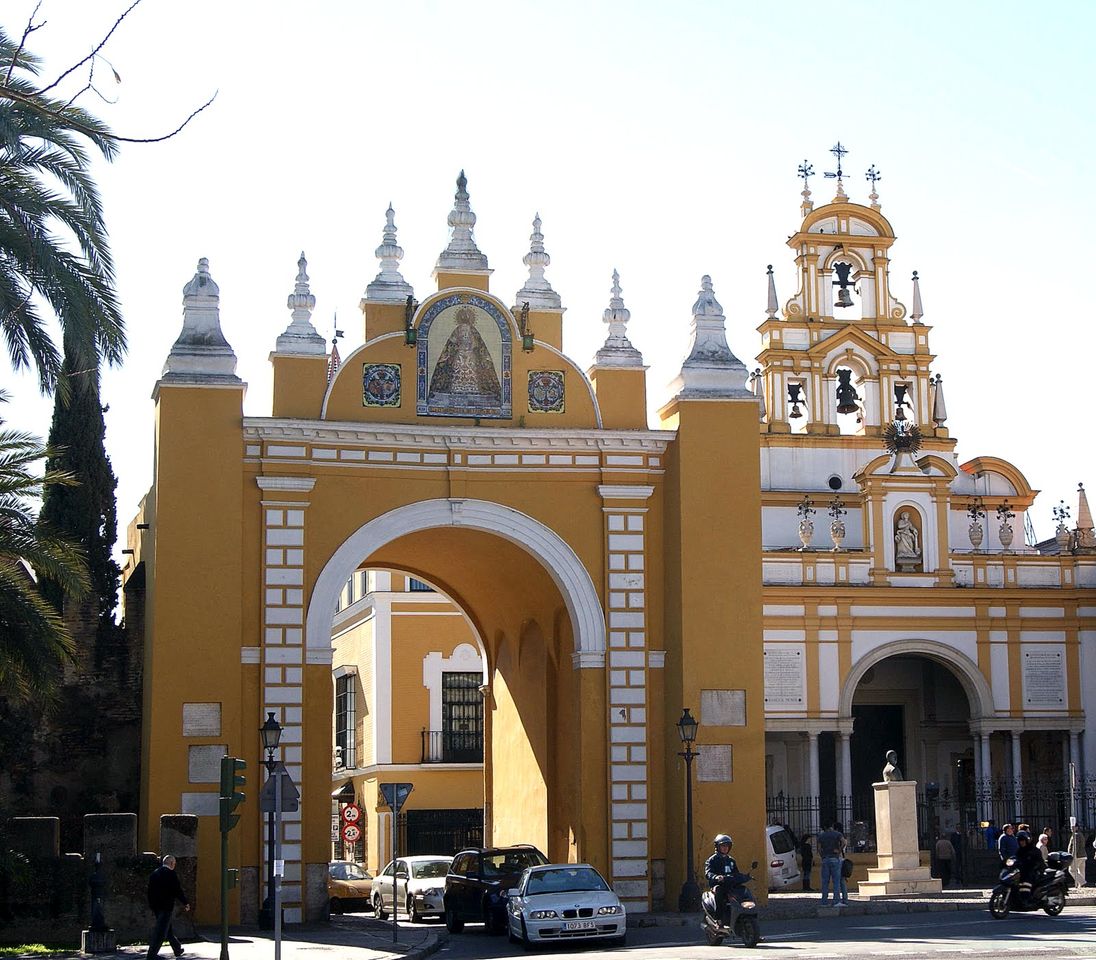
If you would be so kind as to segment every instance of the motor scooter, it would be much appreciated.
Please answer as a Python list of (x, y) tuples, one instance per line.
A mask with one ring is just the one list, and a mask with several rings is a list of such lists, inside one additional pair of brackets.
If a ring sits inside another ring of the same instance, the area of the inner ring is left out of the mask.
[[(718, 946), (729, 937), (735, 936), (748, 948), (756, 947), (761, 938), (757, 907), (752, 895), (744, 884), (753, 880), (752, 876), (746, 876), (743, 883), (732, 888), (727, 899), (726, 917), (720, 917), (714, 891), (706, 890), (701, 898), (703, 912), (702, 925), (709, 945)], [(757, 869), (759, 863), (754, 860), (750, 869)]]
[(1073, 857), (1067, 852), (1056, 852), (1048, 854), (1047, 863), (1034, 883), (1030, 892), (1020, 890), (1020, 873), (1015, 857), (1006, 861), (997, 885), (992, 892), (989, 901), (990, 914), (996, 919), (1005, 919), (1011, 911), (1030, 912), (1041, 909), (1049, 916), (1058, 916), (1063, 910), (1070, 881), (1068, 869)]

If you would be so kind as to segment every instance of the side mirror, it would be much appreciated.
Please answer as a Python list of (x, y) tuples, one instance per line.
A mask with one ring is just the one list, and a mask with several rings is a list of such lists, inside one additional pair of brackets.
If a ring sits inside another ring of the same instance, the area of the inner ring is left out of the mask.
[(509, 899), (516, 898), (519, 894), (519, 888), (512, 888), (507, 890), (503, 892), (503, 897)]

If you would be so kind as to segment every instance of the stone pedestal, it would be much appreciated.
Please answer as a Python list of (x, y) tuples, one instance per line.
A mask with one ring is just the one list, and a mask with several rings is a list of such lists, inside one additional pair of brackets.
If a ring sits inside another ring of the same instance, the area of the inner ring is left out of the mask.
[(868, 881), (859, 883), (858, 894), (864, 898), (941, 892), (941, 881), (931, 877), (929, 869), (921, 866), (917, 831), (916, 780), (874, 783), (878, 866), (868, 870)]
[(115, 953), (117, 949), (117, 937), (114, 929), (106, 929), (102, 930), (88, 929), (81, 932), (81, 952), (88, 954)]

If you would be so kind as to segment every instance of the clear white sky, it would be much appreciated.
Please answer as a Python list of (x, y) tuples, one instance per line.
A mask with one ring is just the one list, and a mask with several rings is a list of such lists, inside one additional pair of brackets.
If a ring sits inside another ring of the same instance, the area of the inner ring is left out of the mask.
[[(124, 148), (117, 162), (99, 168), (129, 334), (129, 360), (105, 375), (109, 451), (119, 480), (119, 518), (123, 528), (152, 479), (152, 389), (181, 324), (181, 290), (204, 255), (221, 290), (221, 321), (247, 383), (246, 413), (270, 412), (269, 352), (290, 318), (285, 306), (302, 248), (308, 255), (318, 328), (329, 337), (335, 311), (346, 334), (344, 357), (362, 338), (358, 300), (378, 269), (374, 257), (389, 200), (395, 204), (405, 275), (420, 297), (431, 290), (431, 266), (445, 243), (456, 173), (467, 169), (478, 243), (495, 270), (491, 288), (506, 300), (523, 284), (531, 216), (539, 210), (552, 263), (547, 274), (566, 305), (565, 348), (584, 368), (606, 336), (601, 318), (615, 266), (633, 317), (628, 333), (649, 364), (649, 396), (657, 407), (685, 352), (690, 310), (702, 274), (711, 273), (734, 351), (752, 367), (765, 305), (765, 265), (773, 262), (781, 303), (794, 293), (794, 263), (784, 240), (799, 227), (797, 163), (832, 169), (829, 149), (838, 138), (849, 147), (846, 184), (852, 200), (866, 201), (865, 169), (878, 165), (882, 208), (898, 233), (891, 266), (893, 289), (909, 305), (909, 275), (917, 268), (960, 459), (992, 454), (1014, 462), (1043, 493), (1033, 514), (1040, 537), (1051, 536), (1050, 507), (1063, 497), (1075, 511), (1077, 481), (1096, 487), (1091, 421), (1095, 340), (1091, 301), (1094, 137), (1091, 40), (1096, 30), (1096, 5), (1085, 2), (1018, 3), (580, 2), (508, 2), (143, 0), (104, 51), (123, 81), (101, 85), (118, 103), (83, 101), (125, 136), (151, 136), (170, 129), (216, 89), (217, 102), (172, 142)], [(125, 7), (125, 0), (44, 0), (32, 46), (53, 74), (83, 56)], [(38, 398), (28, 378), (15, 378), (10, 424), (47, 433), (52, 402)], [(33, 2), (8, 0), (0, 16), (9, 33), (20, 33)], [(820, 176), (812, 182), (819, 203), (833, 192)]]

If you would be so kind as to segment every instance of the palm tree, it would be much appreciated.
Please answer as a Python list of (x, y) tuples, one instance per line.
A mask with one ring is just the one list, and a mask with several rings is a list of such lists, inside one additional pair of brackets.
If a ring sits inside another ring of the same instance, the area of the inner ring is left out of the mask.
[(44, 576), (62, 588), (68, 596), (79, 597), (90, 585), (84, 560), (79, 550), (38, 522), (33, 507), (48, 485), (71, 483), (70, 475), (48, 470), (40, 477), (35, 465), (54, 454), (35, 437), (0, 427), (0, 636), (3, 645), (0, 660), (0, 696), (21, 702), (49, 698), (59, 682), (59, 667), (73, 658), (73, 640), (60, 615), (39, 591), (37, 579)]
[(57, 85), (39, 83), (40, 60), (24, 49), (26, 33), (17, 45), (0, 28), (0, 331), (14, 369), (35, 367), (41, 391), (50, 392), (59, 385), (62, 355), (46, 327), (51, 313), (61, 326), (64, 354), (72, 369), (98, 380), (99, 361), (120, 362), (126, 347), (124, 324), (114, 288), (114, 272), (99, 195), (89, 169), (93, 150), (109, 160), (116, 154), (117, 140), (103, 123), (70, 101), (55, 99), (50, 92)]

